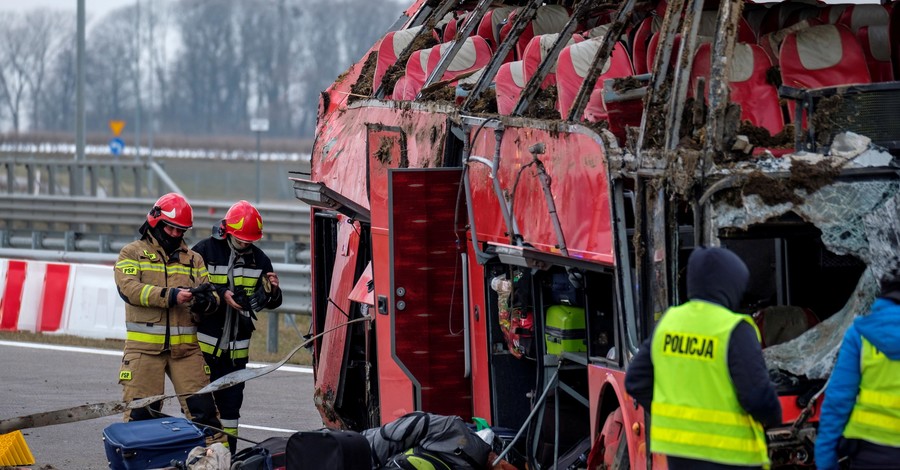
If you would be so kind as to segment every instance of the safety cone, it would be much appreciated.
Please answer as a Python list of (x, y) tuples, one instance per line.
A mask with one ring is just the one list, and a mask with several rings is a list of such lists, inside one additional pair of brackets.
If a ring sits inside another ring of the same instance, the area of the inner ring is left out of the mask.
[(0, 467), (26, 465), (33, 465), (35, 460), (26, 443), (21, 431), (16, 431), (6, 434), (0, 435)]

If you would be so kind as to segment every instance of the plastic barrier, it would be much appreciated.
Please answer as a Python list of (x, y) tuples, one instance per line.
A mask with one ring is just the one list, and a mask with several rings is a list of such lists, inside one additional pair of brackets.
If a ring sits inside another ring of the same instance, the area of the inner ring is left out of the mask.
[(0, 297), (0, 330), (10, 331), (55, 332), (59, 330), (64, 312), (64, 302), (71, 273), (70, 265), (37, 261), (3, 260), (0, 264), (0, 277), (3, 281), (2, 297)]
[(124, 304), (116, 290), (111, 266), (82, 264), (53, 263), (29, 260), (0, 260), (0, 281), (4, 282), (0, 294), (0, 331), (23, 331), (60, 334), (69, 334), (83, 337), (105, 339), (110, 338), (125, 339)]
[(125, 303), (118, 294), (111, 266), (81, 264), (72, 266), (74, 274), (68, 289), (69, 293), (66, 304), (66, 321), (63, 327), (65, 334), (89, 338), (108, 339), (125, 339)]

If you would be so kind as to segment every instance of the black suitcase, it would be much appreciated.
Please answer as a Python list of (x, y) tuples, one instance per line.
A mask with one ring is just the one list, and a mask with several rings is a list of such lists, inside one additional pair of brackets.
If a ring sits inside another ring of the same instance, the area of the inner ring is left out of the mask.
[(286, 462), (286, 448), (289, 437), (273, 437), (265, 440), (256, 445), (241, 450), (234, 455), (231, 470), (285, 470)]
[(369, 444), (365, 437), (359, 433), (351, 431), (332, 431), (328, 429), (315, 431), (301, 431), (290, 436), (287, 443), (286, 456), (286, 470), (312, 470), (331, 469), (356, 470), (372, 470)]
[(183, 462), (194, 447), (205, 447), (205, 437), (199, 429), (184, 418), (167, 417), (155, 419), (112, 424), (104, 429), (103, 434), (105, 449), (110, 468), (114, 470), (139, 470), (169, 467), (173, 460)]

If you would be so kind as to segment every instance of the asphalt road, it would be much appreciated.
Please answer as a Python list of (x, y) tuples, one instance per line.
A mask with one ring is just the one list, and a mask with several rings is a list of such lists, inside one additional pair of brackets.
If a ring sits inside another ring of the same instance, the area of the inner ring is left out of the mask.
[[(57, 410), (92, 403), (99, 403), (121, 399), (121, 389), (117, 382), (120, 355), (115, 351), (72, 348), (42, 344), (13, 343), (0, 341), (0, 419)], [(293, 366), (281, 369), (248, 382), (246, 386), (240, 429), (240, 436), (257, 442), (272, 436), (287, 436), (296, 431), (322, 428), (322, 423), (313, 403), (313, 380), (310, 368)], [(23, 430), (26, 442), (36, 461), (30, 468), (36, 470), (84, 470), (108, 468), (102, 437), (102, 430), (110, 424), (121, 421), (121, 414), (85, 421)], [(177, 403), (165, 404), (164, 412), (180, 415)], [(241, 441), (239, 450), (253, 444)]]

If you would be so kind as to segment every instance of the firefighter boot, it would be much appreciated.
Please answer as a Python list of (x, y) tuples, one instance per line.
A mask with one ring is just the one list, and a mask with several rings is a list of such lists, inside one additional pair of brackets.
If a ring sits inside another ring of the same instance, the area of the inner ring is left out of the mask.
[(233, 457), (237, 450), (238, 420), (221, 419), (222, 424), (223, 428), (222, 429), (226, 435), (227, 439), (227, 444)]
[(207, 447), (217, 442), (228, 445), (225, 435), (222, 431), (222, 425), (218, 417), (218, 415), (212, 395), (208, 394), (189, 396), (185, 401), (188, 408), (187, 412), (190, 416), (191, 421), (201, 426), (206, 436), (206, 445)]

